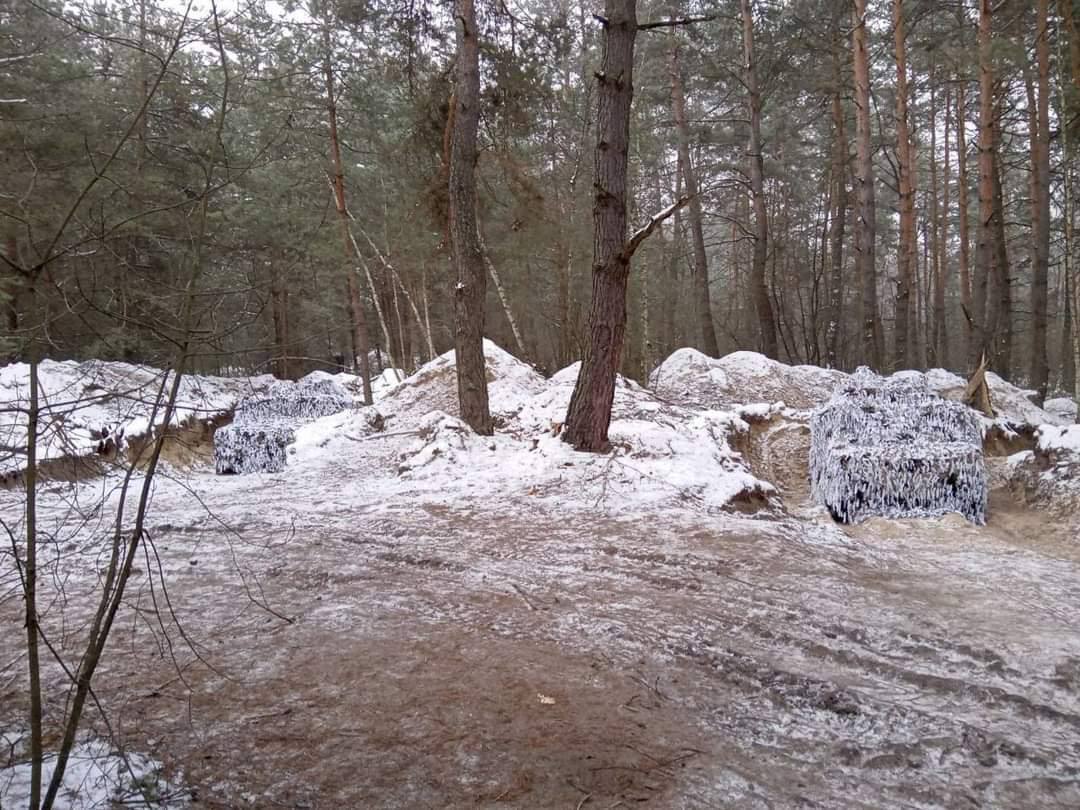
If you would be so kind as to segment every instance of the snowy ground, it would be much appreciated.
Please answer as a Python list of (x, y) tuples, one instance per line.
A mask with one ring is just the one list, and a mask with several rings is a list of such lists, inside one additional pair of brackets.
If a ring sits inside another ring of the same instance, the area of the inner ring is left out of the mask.
[[(814, 402), (786, 395), (814, 389), (802, 376), (736, 357), (743, 386), (765, 373), (777, 382), (766, 405), (654, 395), (628, 382), (619, 386), (610, 456), (573, 454), (554, 435), (573, 384), (572, 369), (546, 382), (501, 352), (491, 358), (492, 398), (501, 431), (489, 440), (467, 434), (454, 417), (452, 363), (447, 357), (379, 400), (382, 428), (366, 408), (301, 427), (285, 472), (216, 478), (205, 469), (172, 469), (155, 483), (150, 550), (141, 562), (97, 692), (125, 746), (165, 765), (205, 807), (843, 807), (1077, 807), (1080, 803), (1080, 557), (1075, 518), (1021, 502), (1017, 469), (1036, 468), (1061, 488), (1060, 464), (1071, 470), (1073, 430), (1046, 427), (1028, 459), (993, 460), (999, 480), (985, 528), (957, 519), (872, 521), (843, 529), (807, 501), (805, 408)], [(75, 654), (101, 564), (115, 477), (79, 484), (51, 483), (42, 490), (43, 555), (50, 561), (49, 604), (46, 625), (69, 656)], [(26, 699), (17, 636), (0, 636), (0, 725), (18, 726)], [(52, 714), (63, 706), (62, 671), (48, 670)], [(11, 595), (0, 598), (2, 620), (16, 628), (19, 604)], [(0, 491), (0, 513), (20, 513), (22, 493)], [(0, 595), (14, 586), (9, 554), (0, 571)], [(187, 643), (165, 607), (160, 572)]]

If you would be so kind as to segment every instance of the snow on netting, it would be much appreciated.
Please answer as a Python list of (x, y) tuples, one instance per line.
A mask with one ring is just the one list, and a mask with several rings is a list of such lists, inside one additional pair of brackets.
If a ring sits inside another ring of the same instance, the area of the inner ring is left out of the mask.
[(254, 472), (278, 472), (285, 468), (286, 448), (293, 440), (296, 427), (350, 408), (353, 398), (334, 380), (326, 378), (306, 378), (297, 383), (278, 383), (264, 396), (246, 398), (237, 406), (233, 423), (218, 430), (214, 438), (215, 471), (219, 474), (236, 474)]
[(840, 522), (853, 523), (873, 515), (889, 517), (929, 517), (957, 511), (976, 524), (985, 524), (988, 489), (982, 454), (981, 427), (973, 412), (964, 405), (942, 399), (930, 390), (923, 376), (908, 375), (885, 379), (862, 367), (836, 389), (830, 400), (812, 413), (810, 464), (812, 496)]

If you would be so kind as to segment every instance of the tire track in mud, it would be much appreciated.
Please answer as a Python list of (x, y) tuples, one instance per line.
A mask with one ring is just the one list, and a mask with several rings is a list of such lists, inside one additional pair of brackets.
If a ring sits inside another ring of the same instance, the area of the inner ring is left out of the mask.
[[(593, 521), (585, 531), (542, 521), (474, 512), (465, 517), (451, 513), (415, 526), (424, 552), (377, 553), (380, 561), (442, 577), (432, 596), (456, 590), (459, 597), (439, 603), (437, 619), (486, 628), (517, 639), (542, 639), (580, 650), (600, 650), (614, 666), (635, 665), (656, 674), (664, 698), (694, 712), (706, 733), (724, 733), (749, 756), (766, 757), (778, 771), (807, 786), (801, 801), (833, 807), (855, 774), (864, 784), (855, 797), (869, 806), (981, 804), (1020, 806), (1036, 797), (1043, 806), (1071, 806), (1080, 776), (1080, 659), (1066, 654), (1047, 672), (1005, 649), (950, 636), (947, 617), (933, 612), (918, 624), (886, 605), (864, 612), (854, 603), (872, 603), (882, 571), (882, 557), (815, 547), (813, 555), (787, 554), (772, 527), (718, 531), (704, 541), (633, 528), (621, 521)], [(479, 570), (482, 580), (499, 582), (511, 599), (494, 604), (461, 596), (474, 588)], [(795, 797), (760, 773), (763, 795)], [(518, 604), (512, 593), (514, 585), (529, 594)], [(815, 559), (817, 570), (805, 570), (805, 559)]]

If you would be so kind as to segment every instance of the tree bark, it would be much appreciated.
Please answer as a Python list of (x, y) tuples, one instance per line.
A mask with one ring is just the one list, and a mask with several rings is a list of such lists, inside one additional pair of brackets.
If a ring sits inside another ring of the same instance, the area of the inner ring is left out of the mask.
[(936, 151), (936, 127), (937, 117), (936, 94), (932, 89), (931, 120), (931, 170), (934, 271), (933, 335), (933, 365), (949, 368), (951, 359), (950, 346), (947, 336), (946, 297), (947, 278), (944, 271), (948, 260), (949, 229), (948, 224), (948, 213), (950, 209), (950, 101), (948, 88), (946, 88), (944, 103), (944, 154), (941, 201), (940, 206)]
[(673, 116), (677, 132), (679, 162), (681, 166), (687, 194), (690, 198), (688, 214), (692, 238), (694, 261), (694, 275), (693, 279), (701, 339), (701, 349), (713, 358), (719, 355), (719, 348), (712, 314), (708, 267), (703, 230), (703, 214), (696, 173), (691, 161), (689, 128), (686, 113), (684, 87), (679, 57), (677, 40), (673, 35), (670, 59), (671, 89)]
[(974, 351), (973, 306), (970, 261), (970, 239), (969, 194), (967, 166), (966, 112), (964, 84), (960, 83), (957, 88), (956, 112), (957, 162), (957, 199), (959, 242), (959, 265), (958, 269), (961, 305), (963, 317), (964, 353), (961, 357), (969, 361)]
[(271, 266), (271, 281), (270, 285), (271, 311), (273, 324), (275, 353), (274, 360), (274, 372), (280, 379), (290, 379), (290, 371), (288, 357), (289, 349), (287, 289), (282, 285), (279, 268), (276, 262)]
[(862, 351), (863, 360), (874, 368), (881, 369), (884, 355), (884, 340), (878, 316), (875, 256), (876, 220), (875, 187), (871, 138), (870, 81), (866, 17), (866, 0), (854, 0), (854, 13), (852, 37), (856, 116), (856, 178), (858, 197), (856, 228), (856, 272), (861, 290), (860, 318), (863, 344)]
[(1049, 380), (1049, 369), (1047, 353), (1047, 340), (1048, 278), (1050, 243), (1050, 209), (1049, 190), (1050, 176), (1049, 111), (1049, 0), (1037, 0), (1037, 25), (1036, 56), (1037, 66), (1036, 109), (1032, 119), (1035, 130), (1032, 134), (1033, 194), (1032, 204), (1033, 240), (1031, 301), (1032, 323), (1032, 352), (1030, 370), (1030, 384), (1037, 392), (1040, 405), (1046, 398)]
[(606, 449), (617, 372), (624, 340), (626, 321), (626, 294), (630, 263), (627, 247), (627, 171), (630, 113), (633, 94), (633, 69), (634, 47), (637, 31), (636, 0), (605, 0), (604, 42), (602, 67), (597, 76), (598, 90), (593, 217), (594, 227), (594, 255), (592, 275), (592, 301), (588, 318), (588, 339), (580, 372), (569, 405), (563, 438), (577, 449), (595, 451)]
[(350, 233), (348, 213), (345, 200), (344, 175), (338, 132), (336, 103), (333, 72), (331, 62), (331, 44), (329, 31), (324, 31), (325, 59), (324, 68), (332, 159), (334, 171), (334, 192), (335, 204), (342, 233), (347, 269), (347, 286), (354, 343), (357, 356), (358, 371), (362, 381), (364, 403), (370, 406), (373, 402), (369, 363), (369, 340), (367, 330), (366, 317), (355, 279), (355, 268), (353, 264), (353, 246)]
[(903, 0), (893, 0), (893, 25), (897, 82), (895, 118), (897, 137), (897, 157), (899, 172), (899, 191), (900, 221), (896, 307), (894, 368), (906, 368), (912, 365), (910, 326), (912, 278), (917, 249), (916, 238), (914, 164), (908, 117), (908, 83), (906, 57), (906, 32), (904, 23)]
[(991, 0), (980, 0), (978, 36), (979, 73), (980, 77), (978, 165), (979, 173), (979, 215), (976, 250), (976, 272), (974, 282), (972, 315), (977, 339), (968, 358), (969, 364), (973, 369), (978, 365), (980, 356), (985, 353), (988, 358), (992, 356), (993, 331), (989, 322), (994, 307), (988, 302), (988, 287), (995, 276), (994, 221), (997, 215), (994, 204), (994, 73), (992, 61), (992, 15)]
[(741, 0), (744, 54), (744, 80), (748, 95), (749, 105), (750, 131), (748, 149), (749, 171), (754, 217), (753, 227), (754, 239), (752, 273), (755, 310), (758, 318), (761, 337), (761, 350), (767, 357), (778, 358), (777, 323), (771, 303), (765, 270), (768, 253), (769, 233), (764, 191), (764, 175), (761, 130), (762, 100), (757, 81), (753, 26), (753, 14), (750, 0)]
[(1008, 257), (1004, 216), (1003, 169), (1000, 157), (1001, 139), (998, 116), (995, 111), (994, 125), (993, 176), (993, 204), (996, 215), (993, 220), (993, 239), (995, 282), (997, 304), (990, 334), (993, 340), (993, 350), (996, 372), (1007, 379), (1011, 374), (1011, 363), (1013, 351), (1012, 287), (1011, 271)]
[(1064, 26), (1068, 34), (1070, 53), (1070, 64), (1073, 83), (1078, 91), (1080, 91), (1080, 25), (1077, 21), (1077, 15), (1073, 8), (1073, 0), (1059, 0), (1058, 6)]
[(493, 428), (489, 407), (483, 343), (486, 285), (486, 275), (478, 228), (475, 169), (477, 158), (477, 136), (480, 108), (479, 37), (473, 0), (455, 0), (455, 18), (457, 51), (456, 106), (452, 140), (449, 185), (449, 204), (451, 245), (457, 280), (454, 292), (455, 316), (455, 342), (459, 404), (462, 419), (479, 435), (492, 435)]
[(827, 297), (828, 305), (828, 322), (826, 328), (826, 363), (831, 368), (839, 368), (841, 364), (839, 349), (843, 311), (843, 247), (848, 205), (847, 173), (848, 159), (848, 147), (845, 116), (842, 99), (841, 63), (838, 54), (834, 54), (834, 65), (836, 86), (832, 100), (833, 134), (834, 138), (831, 175), (833, 185), (831, 218), (829, 236), (829, 268)]

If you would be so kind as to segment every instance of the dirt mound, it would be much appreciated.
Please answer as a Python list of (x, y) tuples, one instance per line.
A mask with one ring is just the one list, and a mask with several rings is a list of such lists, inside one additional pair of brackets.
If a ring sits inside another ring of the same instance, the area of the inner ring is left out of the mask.
[(1063, 423), (1067, 424), (1077, 422), (1078, 414), (1078, 405), (1077, 401), (1068, 397), (1056, 397), (1058, 398), (1047, 399), (1044, 404), (1044, 410), (1053, 415)]
[(399, 457), (399, 471), (410, 479), (438, 486), (461, 478), (465, 470), (474, 489), (495, 498), (524, 492), (564, 503), (580, 501), (623, 509), (662, 504), (695, 504), (706, 510), (756, 509), (774, 502), (775, 488), (754, 476), (732, 444), (734, 437), (749, 430), (749, 425), (736, 412), (698, 412), (660, 401), (649, 391), (621, 376), (617, 380), (609, 437), (613, 448), (607, 454), (576, 453), (559, 436), (579, 368), (577, 364), (555, 374), (538, 393), (523, 400), (492, 437), (477, 437), (444, 411), (430, 412), (416, 423), (419, 437)]
[[(395, 419), (395, 425), (413, 425), (429, 412), (438, 410), (454, 416), (459, 416), (455, 353), (452, 349), (426, 364), (387, 393), (379, 405), (386, 415)], [(489, 396), (489, 406), (494, 417), (503, 421), (517, 413), (525, 401), (545, 388), (546, 383), (543, 377), (528, 365), (514, 357), (489, 340), (484, 339), (484, 348)]]
[[(63, 463), (123, 449), (124, 443), (145, 437), (164, 420), (164, 406), (157, 406), (159, 392), (168, 393), (172, 373), (150, 367), (118, 362), (94, 361), (44, 361), (38, 367), (41, 418), (37, 452), (39, 463)], [(228, 415), (242, 397), (266, 392), (276, 381), (271, 375), (235, 378), (187, 375), (182, 378), (170, 430)], [(0, 448), (0, 477), (16, 478), (25, 465), (29, 395), (29, 365), (18, 363), (0, 368)]]
[(690, 348), (681, 348), (671, 355), (650, 374), (650, 385), (660, 398), (687, 406), (710, 408), (723, 408), (740, 403), (781, 401), (792, 408), (812, 408), (825, 402), (845, 375), (841, 372), (812, 366), (789, 366), (754, 352), (738, 351), (717, 359)]

